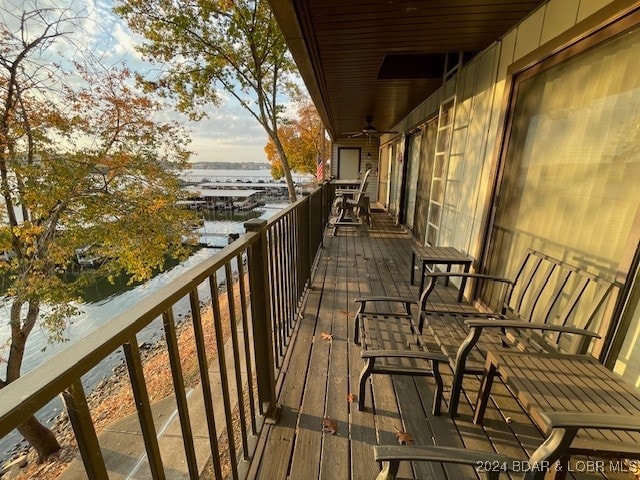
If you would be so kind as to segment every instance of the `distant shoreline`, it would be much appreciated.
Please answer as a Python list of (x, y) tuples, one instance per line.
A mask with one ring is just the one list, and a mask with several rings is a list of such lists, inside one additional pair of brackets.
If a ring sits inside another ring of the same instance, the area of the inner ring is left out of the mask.
[(270, 170), (271, 166), (269, 163), (263, 162), (242, 162), (242, 163), (227, 161), (229, 162), (191, 162), (188, 168), (195, 169), (228, 170)]

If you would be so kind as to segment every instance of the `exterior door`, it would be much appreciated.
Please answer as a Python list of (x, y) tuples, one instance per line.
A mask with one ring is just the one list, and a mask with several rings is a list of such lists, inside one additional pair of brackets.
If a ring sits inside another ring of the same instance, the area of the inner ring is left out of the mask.
[(400, 200), (402, 188), (404, 159), (404, 141), (401, 141), (394, 144), (391, 150), (392, 152), (390, 183), (389, 208), (389, 212), (393, 214), (394, 218), (398, 221), (400, 214)]
[(390, 150), (388, 146), (385, 146), (380, 149), (379, 172), (378, 201), (382, 205), (387, 209), (388, 203), (388, 193), (389, 171), (389, 150)]
[(357, 178), (360, 172), (360, 155), (361, 153), (360, 148), (338, 148), (338, 179), (352, 179)]
[(420, 245), (425, 245), (427, 226), (427, 220), (429, 204), (431, 180), (433, 172), (433, 165), (435, 150), (435, 142), (437, 126), (437, 120), (432, 120), (426, 124), (423, 128), (421, 147), (421, 160), (419, 170), (417, 190), (413, 232)]
[(412, 230), (414, 226), (414, 218), (416, 203), (416, 198), (420, 157), (420, 149), (423, 132), (419, 131), (412, 134), (409, 140), (408, 145), (409, 153), (408, 151), (407, 181), (403, 184), (406, 191), (406, 200), (404, 206), (404, 216), (406, 225)]

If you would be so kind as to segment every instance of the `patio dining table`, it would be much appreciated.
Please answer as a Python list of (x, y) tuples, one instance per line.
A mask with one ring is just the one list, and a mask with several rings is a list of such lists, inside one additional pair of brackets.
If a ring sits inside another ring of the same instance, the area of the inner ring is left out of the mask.
[(353, 179), (334, 179), (329, 182), (337, 188), (344, 189), (358, 189), (363, 179), (355, 178)]

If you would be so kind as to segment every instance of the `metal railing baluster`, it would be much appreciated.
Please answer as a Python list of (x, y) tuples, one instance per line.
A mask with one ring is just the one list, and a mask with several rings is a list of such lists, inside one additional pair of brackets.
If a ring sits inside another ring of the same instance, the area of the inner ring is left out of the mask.
[(251, 431), (253, 435), (257, 434), (255, 403), (252, 362), (251, 357), (251, 345), (249, 335), (249, 329), (247, 307), (248, 302), (246, 290), (246, 284), (244, 266), (240, 255), (238, 258), (239, 290), (242, 327), (246, 368), (247, 382), (248, 400), (250, 411)]
[(219, 293), (217, 276), (215, 273), (209, 277), (214, 326), (221, 385), (225, 415), (227, 433), (227, 437), (229, 448), (229, 454), (231, 461), (232, 478), (239, 478), (238, 475), (236, 451), (230, 395), (228, 374), (225, 349), (224, 345), (222, 321), (219, 297)]
[(183, 376), (176, 330), (172, 307), (163, 313), (163, 321), (172, 376), (179, 418), (183, 439), (187, 464), (191, 478), (197, 479), (199, 477), (192, 430)]
[(286, 308), (285, 297), (287, 272), (285, 271), (284, 262), (284, 256), (285, 252), (283, 247), (284, 241), (283, 223), (285, 222), (286, 216), (285, 214), (277, 223), (277, 255), (278, 293), (279, 315), (279, 324), (284, 340), (283, 344), (281, 347), (280, 356), (284, 357), (287, 342), (288, 342), (286, 315)]
[(154, 425), (152, 412), (144, 377), (140, 353), (137, 343), (137, 340), (134, 335), (127, 343), (123, 344), (126, 362), (129, 374), (132, 390), (136, 404), (141, 429), (146, 451), (149, 466), (153, 480), (163, 480), (166, 478), (159, 449), (158, 441)]
[(280, 367), (280, 357), (281, 347), (284, 342), (283, 340), (282, 331), (279, 327), (279, 309), (278, 294), (277, 257), (276, 253), (277, 249), (276, 228), (267, 230), (267, 236), (269, 240), (268, 258), (269, 266), (268, 273), (270, 290), (272, 302), (270, 303), (271, 309), (271, 319), (273, 324), (272, 329), (274, 333), (274, 356), (277, 367)]
[(204, 402), (212, 459), (212, 464), (216, 480), (222, 478), (222, 472), (217, 438), (218, 438), (211, 387), (211, 382), (209, 374), (209, 363), (207, 357), (207, 352), (205, 342), (205, 336), (202, 321), (198, 291), (196, 286), (190, 293), (190, 301), (195, 340)]
[(243, 389), (242, 374), (242, 367), (240, 359), (240, 353), (237, 329), (238, 325), (236, 318), (235, 298), (233, 283), (234, 285), (230, 262), (225, 263), (225, 273), (227, 289), (228, 308), (229, 314), (230, 332), (233, 349), (233, 356), (238, 404), (238, 409), (240, 421), (241, 438), (243, 446), (243, 457), (246, 461), (249, 458), (247, 437), (246, 420)]
[(91, 416), (82, 384), (79, 379), (75, 381), (65, 390), (61, 394), (68, 413), (70, 422), (74, 431), (85, 470), (89, 478), (97, 480), (108, 480), (108, 475), (107, 471)]

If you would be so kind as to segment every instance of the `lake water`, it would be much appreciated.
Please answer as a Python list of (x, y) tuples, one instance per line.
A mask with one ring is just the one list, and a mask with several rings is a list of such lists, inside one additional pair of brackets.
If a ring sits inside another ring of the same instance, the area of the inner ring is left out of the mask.
[[(270, 218), (287, 205), (285, 201), (277, 203), (270, 203), (263, 207), (248, 212), (204, 212), (203, 243), (216, 248), (201, 248), (183, 262), (160, 274), (143, 284), (128, 288), (124, 282), (115, 285), (99, 284), (93, 287), (94, 291), (87, 294), (87, 302), (79, 305), (82, 313), (73, 318), (66, 332), (67, 341), (63, 343), (49, 343), (46, 331), (36, 325), (28, 340), (23, 365), (23, 374), (39, 365), (56, 353), (62, 351), (80, 340), (88, 334), (134, 305), (142, 298), (168, 284), (181, 274), (215, 254), (222, 247), (228, 244), (228, 235), (244, 233), (243, 222), (251, 218)], [(123, 353), (120, 348), (105, 359), (95, 368), (83, 377), (83, 383), (88, 394), (101, 380), (112, 373), (114, 368), (123, 362)], [(6, 345), (10, 338), (9, 317), (10, 303), (0, 297), (0, 345)], [(138, 342), (155, 343), (162, 337), (162, 324), (160, 318), (150, 324), (137, 335)], [(18, 432), (14, 432), (0, 440), (0, 460), (6, 459), (15, 448), (25, 446)], [(61, 402), (57, 397), (38, 413), (38, 418), (46, 424), (50, 425), (62, 408)], [(186, 296), (173, 309), (178, 320), (190, 312), (189, 300)], [(246, 181), (246, 177), (240, 176), (240, 172), (261, 172), (263, 176), (254, 175), (254, 179), (265, 179), (264, 174), (270, 175), (268, 170), (251, 171), (237, 170), (221, 171), (225, 175), (232, 171), (232, 182), (237, 178)], [(208, 289), (203, 288), (200, 294), (200, 300), (204, 302), (209, 300)], [(6, 363), (0, 363), (0, 375), (4, 376)], [(226, 176), (216, 176), (223, 181), (228, 181)], [(6, 346), (2, 351), (4, 359)]]

